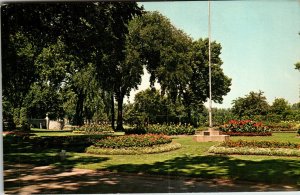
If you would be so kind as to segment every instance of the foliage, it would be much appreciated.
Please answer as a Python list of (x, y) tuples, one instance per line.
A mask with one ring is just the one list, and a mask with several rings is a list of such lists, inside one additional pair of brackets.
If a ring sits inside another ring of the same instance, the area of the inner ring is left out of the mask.
[(300, 72), (300, 62), (297, 62), (295, 65), (295, 69), (298, 69)]
[(266, 122), (265, 124), (270, 130), (275, 131), (292, 131), (297, 125), (297, 123), (296, 122), (288, 121), (283, 121), (279, 122)]
[(86, 152), (89, 153), (93, 154), (110, 155), (125, 155), (150, 154), (167, 152), (175, 150), (180, 148), (181, 146), (181, 144), (177, 143), (167, 143), (169, 144), (157, 145), (150, 147), (141, 147), (121, 148), (101, 148), (93, 146), (86, 148)]
[(138, 135), (142, 134), (146, 134), (147, 132), (145, 127), (140, 126), (136, 126), (132, 128), (126, 128), (124, 129), (125, 135), (137, 134)]
[[(38, 108), (39, 112), (35, 114), (45, 115), (45, 112), (48, 108), (38, 99), (45, 94), (31, 95), (26, 104), (24, 99), (29, 92), (33, 84), (43, 86), (47, 84), (49, 88), (53, 93), (49, 93), (49, 102), (54, 101), (59, 104), (56, 93), (60, 93), (63, 88), (67, 88), (68, 93), (73, 95), (72, 99), (76, 106), (67, 106), (76, 112), (68, 110), (68, 114), (73, 116), (73, 122), (79, 125), (83, 124), (83, 118), (86, 117), (88, 121), (95, 112), (91, 109), (99, 99), (97, 96), (86, 90), (90, 87), (94, 89), (98, 87), (95, 83), (95, 73), (103, 72), (105, 76), (100, 79), (104, 80), (107, 75), (114, 77), (109, 82), (104, 84), (111, 88), (113, 87), (109, 84), (120, 78), (134, 79), (133, 75), (126, 76), (129, 70), (123, 67), (120, 71), (123, 75), (112, 74), (125, 60), (124, 55), (126, 34), (128, 34), (128, 22), (137, 14), (141, 12), (141, 8), (139, 8), (135, 2), (126, 3), (120, 2), (113, 2), (107, 3), (101, 2), (69, 3), (64, 2), (60, 3), (29, 4), (23, 5), (15, 3), (10, 3), (3, 6), (1, 10), (2, 19), (3, 37), (3, 47), (6, 48), (3, 53), (3, 74), (3, 94), (7, 101), (11, 102), (11, 108), (16, 116), (21, 114), (16, 113), (22, 108), (30, 106), (32, 110)], [(104, 66), (108, 62), (109, 66), (115, 68), (107, 71)], [(37, 103), (32, 105), (26, 105), (32, 101)], [(97, 70), (93, 72), (91, 68), (96, 66)], [(115, 85), (118, 90), (121, 85)], [(124, 81), (118, 82), (120, 84), (125, 83)], [(125, 64), (130, 68), (132, 65)], [(117, 60), (113, 63), (111, 59)], [(56, 97), (52, 99), (52, 94)]]
[(171, 143), (172, 139), (163, 135), (150, 134), (146, 134), (144, 135), (126, 135), (122, 136), (108, 137), (105, 139), (98, 140), (94, 145), (94, 146), (102, 148), (119, 148), (138, 147), (150, 147), (156, 145)]
[(231, 120), (226, 124), (224, 125), (219, 128), (222, 133), (232, 135), (238, 135), (240, 136), (244, 134), (244, 133), (248, 135), (260, 135), (258, 134), (265, 135), (271, 135), (270, 130), (265, 126), (263, 126), (262, 122), (256, 122), (249, 120)]
[(112, 133), (114, 132), (112, 128), (110, 126), (104, 125), (84, 125), (80, 127), (75, 129), (74, 129), (73, 133), (75, 131), (76, 133), (91, 134), (89, 135), (102, 134)]
[(235, 118), (233, 113), (232, 113), (231, 109), (217, 108), (212, 108), (212, 114), (214, 126), (222, 125), (226, 123), (228, 121), (234, 118)]
[(240, 97), (234, 100), (233, 99), (232, 105), (233, 103), (232, 112), (240, 118), (244, 117), (245, 116), (249, 117), (257, 115), (265, 115), (268, 113), (269, 107), (269, 106), (266, 100), (266, 97), (264, 96), (262, 91), (256, 92), (251, 91), (249, 94), (244, 97)]
[(146, 127), (146, 132), (149, 133), (157, 134), (174, 135), (194, 135), (196, 130), (195, 128), (190, 125), (150, 125)]
[(279, 115), (280, 119), (282, 120), (286, 120), (288, 115), (289, 115), (291, 111), (291, 107), (288, 102), (288, 101), (283, 98), (276, 98), (270, 108), (270, 113), (272, 113), (278, 115)]
[(233, 141), (229, 140), (231, 141), (226, 141), (220, 144), (220, 146), (227, 147), (250, 147), (255, 148), (253, 147), (262, 148), (298, 148), (298, 149), (300, 148), (300, 144), (296, 143), (287, 142), (269, 141), (256, 141), (258, 140), (248, 141), (241, 140), (235, 141)]

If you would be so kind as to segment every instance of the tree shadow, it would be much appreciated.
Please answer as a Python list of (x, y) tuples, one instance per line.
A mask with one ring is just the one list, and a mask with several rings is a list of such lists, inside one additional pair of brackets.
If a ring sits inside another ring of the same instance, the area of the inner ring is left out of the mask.
[[(207, 176), (212, 178), (220, 176), (212, 170), (210, 172), (207, 167), (200, 170), (202, 168), (192, 168), (198, 164), (206, 164), (212, 166), (220, 166), (236, 177), (242, 174), (237, 173), (238, 169), (234, 168), (235, 166), (247, 168), (248, 162), (238, 160), (236, 165), (233, 164), (237, 161), (227, 157), (179, 157), (168, 161), (146, 165), (137, 165), (129, 164), (118, 166), (111, 166), (109, 169), (122, 172), (128, 169), (123, 169), (125, 165), (130, 167), (132, 172), (140, 170), (146, 172), (158, 173), (156, 171), (165, 172), (164, 176), (156, 176), (144, 174), (117, 173), (113, 172), (76, 169), (67, 169), (60, 167), (38, 166), (40, 167), (29, 166), (9, 167), (4, 170), (4, 188), (6, 193), (13, 194), (77, 194), (82, 193), (86, 194), (99, 193), (164, 193), (197, 192), (238, 192), (261, 191), (279, 191), (298, 190), (300, 186), (292, 188), (279, 187), (279, 185), (274, 185), (255, 183), (234, 183), (222, 180), (210, 179), (200, 179), (195, 177)], [(191, 169), (195, 171), (194, 178), (190, 177), (181, 177), (185, 169)], [(271, 167), (267, 172), (274, 171)], [(172, 174), (180, 177), (171, 176)], [(136, 165), (136, 169), (132, 168)]]
[(116, 165), (106, 168), (111, 171), (120, 172), (124, 171), (151, 174), (159, 174), (177, 176), (188, 176), (196, 178), (212, 179), (215, 178), (226, 178), (238, 182), (243, 181), (258, 182), (272, 184), (281, 184), (296, 185), (300, 188), (300, 161), (296, 160), (278, 159), (256, 161), (246, 160), (242, 160), (227, 156), (218, 156), (213, 155), (209, 156), (188, 156), (178, 157), (162, 162), (157, 162), (153, 164), (143, 164), (141, 165), (131, 164)]

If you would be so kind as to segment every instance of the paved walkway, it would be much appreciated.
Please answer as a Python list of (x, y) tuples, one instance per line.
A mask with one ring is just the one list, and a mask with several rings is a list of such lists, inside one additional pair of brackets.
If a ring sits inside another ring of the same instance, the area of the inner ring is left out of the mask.
[(30, 165), (12, 165), (8, 166), (5, 166), (4, 175), (4, 188), (6, 194), (70, 194), (85, 193), (83, 194), (102, 193), (151, 193), (198, 192), (217, 192), (272, 191), (298, 191), (297, 187), (282, 185), (269, 185), (253, 183), (233, 183), (227, 180), (205, 180), (192, 178), (182, 177), (155, 176), (135, 174), (116, 173), (73, 168), (74, 169), (67, 169), (57, 168), (50, 166), (44, 166), (34, 167)]

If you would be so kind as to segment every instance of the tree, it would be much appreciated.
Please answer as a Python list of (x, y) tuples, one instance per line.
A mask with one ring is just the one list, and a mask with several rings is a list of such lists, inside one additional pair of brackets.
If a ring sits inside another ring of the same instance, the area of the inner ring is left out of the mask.
[[(135, 14), (140, 13), (140, 9), (136, 3), (106, 2), (86, 2), (84, 3), (55, 3), (33, 4), (16, 4), (12, 3), (4, 6), (1, 10), (2, 20), (2, 39), (3, 47), (8, 49), (3, 54), (3, 64), (5, 64), (3, 71), (3, 94), (12, 107), (19, 111), (23, 104), (24, 99), (29, 92), (32, 86), (37, 82), (42, 82), (37, 78), (43, 78), (47, 77), (51, 79), (50, 85), (59, 91), (63, 83), (70, 86), (68, 89), (73, 91), (74, 99), (72, 100), (76, 101), (74, 123), (78, 125), (83, 124), (84, 103), (87, 96), (86, 83), (93, 74), (85, 75), (88, 77), (79, 77), (82, 74), (92, 65), (98, 69), (94, 73), (105, 72), (104, 75), (100, 80), (107, 80), (107, 82), (101, 82), (103, 89), (110, 88), (109, 92), (113, 92), (120, 87), (114, 83), (120, 74), (115, 74), (116, 67), (125, 62), (125, 42), (127, 30), (127, 23)], [(108, 64), (109, 68), (106, 72), (105, 63), (107, 58), (111, 59), (110, 62), (114, 61), (113, 65)], [(111, 74), (110, 80), (104, 78)], [(36, 67), (41, 71), (36, 73)], [(123, 68), (126, 74), (127, 69)], [(62, 70), (57, 72), (58, 68)]]
[[(183, 101), (190, 114), (192, 110), (193, 105), (202, 105), (206, 101), (209, 96), (209, 78), (208, 71), (209, 73), (208, 54), (208, 39), (200, 39), (193, 42), (191, 54), (191, 60), (192, 74), (191, 78), (187, 84), (183, 89)], [(230, 90), (231, 83), (231, 79), (223, 73), (223, 69), (220, 67), (223, 63), (220, 58), (221, 50), (221, 45), (215, 42), (211, 42), (211, 51), (212, 55), (211, 59), (212, 69), (212, 100), (218, 103), (222, 103), (224, 97)]]
[(161, 115), (167, 115), (168, 110), (167, 99), (166, 97), (160, 95), (160, 91), (155, 89), (156, 88), (149, 89), (149, 88), (136, 94), (134, 100), (134, 107), (133, 111), (136, 113), (143, 115), (152, 123), (155, 123), (156, 121), (157, 116)]
[(296, 69), (300, 71), (300, 62), (297, 62), (295, 65), (295, 69)]
[(106, 50), (107, 53), (104, 52), (102, 61), (97, 62), (97, 69), (98, 77), (104, 89), (110, 93), (112, 97), (111, 105), (112, 123), (114, 129), (114, 104), (113, 97), (114, 95), (117, 102), (118, 109), (117, 118), (117, 130), (123, 130), (123, 102), (125, 95), (129, 95), (131, 89), (136, 88), (141, 81), (141, 76), (143, 72), (142, 64), (137, 63), (136, 57), (137, 53), (132, 49), (133, 47), (130, 43), (130, 32), (128, 29), (128, 23), (133, 17), (142, 13), (142, 9), (138, 7), (136, 3), (121, 3), (117, 4), (112, 4), (110, 8), (113, 17), (108, 26), (110, 30), (111, 35), (107, 41), (110, 45)]
[(232, 111), (234, 114), (241, 118), (242, 117), (250, 117), (250, 118), (256, 115), (265, 115), (268, 113), (269, 107), (269, 106), (266, 100), (266, 97), (264, 96), (262, 91), (256, 92), (251, 91), (249, 94), (244, 97), (240, 97), (234, 100), (233, 99), (232, 105), (233, 103)]
[(276, 98), (271, 106), (271, 107), (270, 111), (276, 114), (281, 115), (290, 110), (291, 110), (291, 106), (289, 105), (288, 101), (283, 98)]

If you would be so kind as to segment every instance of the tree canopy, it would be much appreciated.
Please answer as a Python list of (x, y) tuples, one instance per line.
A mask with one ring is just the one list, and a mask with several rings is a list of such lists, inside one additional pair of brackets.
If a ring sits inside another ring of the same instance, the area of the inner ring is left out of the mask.
[[(124, 97), (129, 95), (130, 91), (137, 88), (141, 82), (144, 66), (150, 74), (151, 88), (157, 81), (161, 87), (160, 93), (152, 89), (136, 96), (137, 106), (145, 97), (152, 96), (154, 103), (152, 107), (143, 107), (154, 115), (162, 114), (161, 108), (166, 109), (168, 114), (183, 115), (183, 110), (191, 121), (192, 113), (196, 116), (198, 111), (203, 110), (203, 103), (208, 99), (208, 39), (200, 39), (195, 41), (181, 30), (177, 28), (164, 16), (157, 12), (146, 12), (134, 2), (98, 2), (70, 3), (30, 3), (26, 4), (10, 3), (1, 8), (2, 26), (2, 42), (5, 49), (2, 55), (3, 59), (3, 97), (5, 118), (17, 124), (28, 124), (28, 118), (44, 118), (47, 112), (52, 119), (67, 118), (75, 125), (84, 125), (84, 120), (89, 121), (111, 118), (111, 123), (114, 128), (115, 105), (117, 101), (117, 130), (123, 130), (123, 104)], [(220, 57), (221, 51), (221, 43), (212, 42), (212, 53), (213, 100), (219, 103), (223, 101), (223, 97), (230, 91), (231, 79), (224, 74)], [(152, 110), (158, 106), (157, 111)]]
[(233, 103), (232, 112), (235, 114), (239, 117), (247, 116), (249, 117), (257, 115), (265, 115), (268, 113), (269, 107), (269, 106), (266, 100), (266, 97), (264, 96), (262, 91), (256, 92), (251, 91), (249, 94), (244, 97), (240, 97), (234, 100), (233, 99), (232, 105)]

